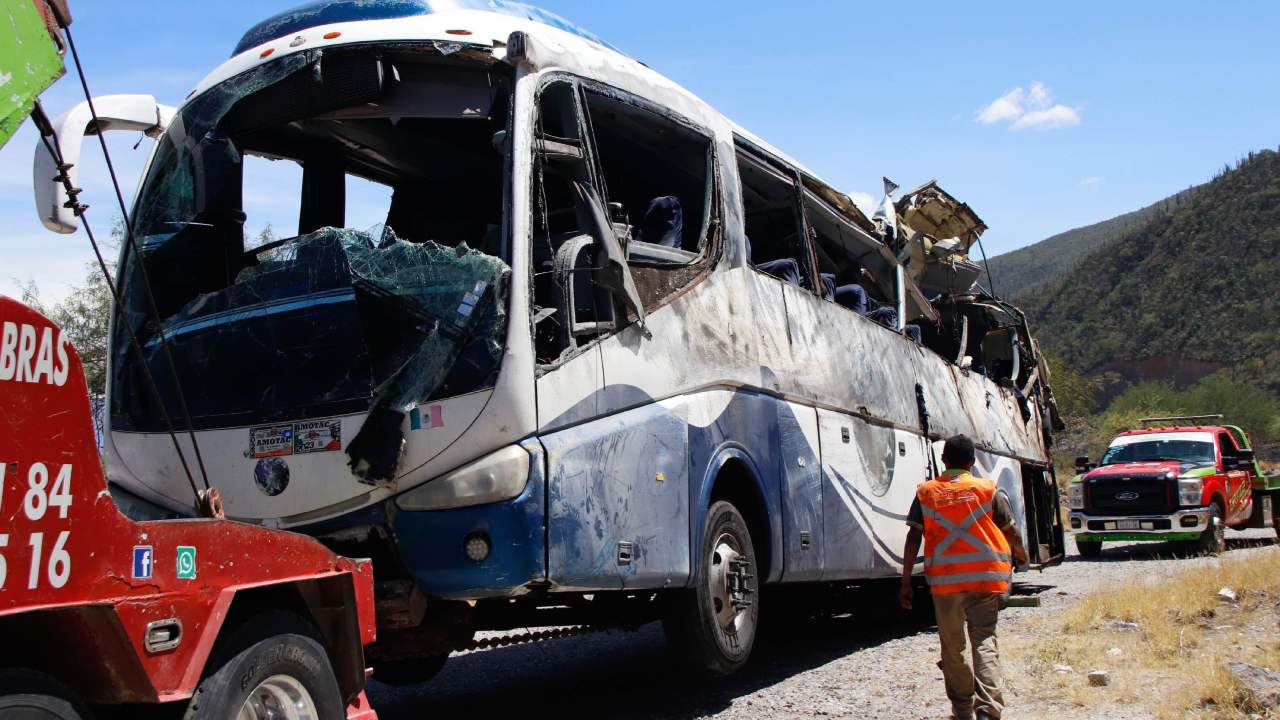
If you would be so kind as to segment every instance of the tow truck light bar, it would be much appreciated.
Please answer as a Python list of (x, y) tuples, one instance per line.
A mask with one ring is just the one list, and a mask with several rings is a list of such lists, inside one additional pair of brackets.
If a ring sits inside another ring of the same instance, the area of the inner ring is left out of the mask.
[(1220, 420), (1224, 418), (1224, 414), (1208, 414), (1206, 415), (1176, 416), (1144, 418), (1140, 419), (1140, 423), (1145, 426), (1156, 424), (1187, 423), (1194, 421), (1209, 420)]

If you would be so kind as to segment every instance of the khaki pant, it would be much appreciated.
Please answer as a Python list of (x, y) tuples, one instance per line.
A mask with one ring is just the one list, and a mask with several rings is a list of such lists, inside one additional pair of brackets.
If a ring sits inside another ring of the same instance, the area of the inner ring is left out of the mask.
[[(941, 659), (938, 665), (943, 672), (947, 694), (957, 718), (971, 718), (975, 711), (984, 713), (993, 718), (1000, 718), (1004, 706), (1001, 688), (1001, 673), (996, 632), (1000, 594), (967, 592), (932, 596), (941, 646)], [(966, 662), (966, 623), (968, 639), (972, 644), (972, 670)]]

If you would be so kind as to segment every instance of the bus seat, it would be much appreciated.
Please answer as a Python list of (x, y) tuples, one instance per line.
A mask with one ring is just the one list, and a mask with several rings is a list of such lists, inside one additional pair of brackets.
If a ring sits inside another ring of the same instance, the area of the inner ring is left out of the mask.
[(897, 324), (897, 309), (888, 305), (882, 305), (867, 312), (866, 316), (870, 319), (892, 329), (896, 330)]
[(835, 288), (833, 293), (835, 302), (862, 315), (867, 315), (869, 311), (869, 299), (865, 290), (860, 284), (852, 283), (846, 285), (842, 285)]
[(918, 344), (922, 344), (922, 334), (920, 325), (913, 323), (907, 323), (904, 328), (904, 334)]
[(660, 196), (651, 200), (643, 216), (640, 231), (640, 241), (673, 248), (683, 248), (683, 215), (681, 203), (676, 196)]
[(828, 301), (834, 301), (836, 289), (835, 273), (820, 273), (820, 279), (822, 286), (824, 299)]
[(799, 265), (796, 260), (788, 258), (766, 261), (753, 266), (760, 271), (797, 286), (801, 286), (801, 277)]

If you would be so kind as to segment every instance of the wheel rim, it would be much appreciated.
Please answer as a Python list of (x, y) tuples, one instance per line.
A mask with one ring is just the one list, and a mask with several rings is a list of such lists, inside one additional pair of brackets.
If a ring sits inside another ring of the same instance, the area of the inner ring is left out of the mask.
[(274, 675), (266, 679), (250, 692), (237, 716), (237, 720), (318, 720), (318, 715), (314, 702), (310, 694), (303, 684), (295, 678), (287, 675)]
[(1213, 515), (1214, 531), (1213, 530), (1214, 548), (1221, 549), (1225, 547), (1225, 525), (1222, 520), (1222, 511), (1215, 506), (1215, 511)]
[(726, 647), (736, 651), (742, 649), (742, 640), (750, 636), (754, 621), (750, 611), (754, 603), (755, 583), (750, 560), (742, 551), (742, 545), (734, 533), (724, 532), (716, 540), (710, 559), (708, 577), (712, 609), (720, 641)]

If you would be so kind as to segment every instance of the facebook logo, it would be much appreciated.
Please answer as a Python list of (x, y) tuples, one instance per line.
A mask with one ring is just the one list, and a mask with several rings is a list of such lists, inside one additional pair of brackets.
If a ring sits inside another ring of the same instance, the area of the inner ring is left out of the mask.
[(153, 551), (152, 546), (133, 546), (133, 553), (132, 577), (135, 579), (148, 579), (152, 577), (153, 569)]

